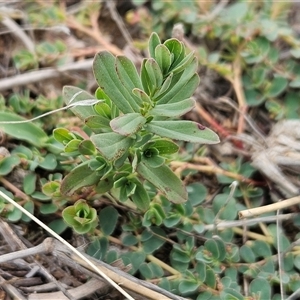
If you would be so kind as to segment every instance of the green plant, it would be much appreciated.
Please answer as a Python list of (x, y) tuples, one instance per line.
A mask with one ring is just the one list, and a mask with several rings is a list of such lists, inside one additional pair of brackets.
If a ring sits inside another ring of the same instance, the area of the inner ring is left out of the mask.
[(80, 199), (72, 206), (67, 207), (63, 210), (62, 215), (66, 223), (74, 229), (77, 233), (82, 234), (87, 233), (85, 232), (90, 232), (96, 227), (98, 222), (97, 213), (96, 209), (89, 206), (84, 200)]
[[(150, 42), (150, 59), (145, 59), (139, 72), (127, 58), (102, 52), (95, 57), (94, 73), (100, 87), (93, 96), (78, 88), (68, 86), (63, 89), (64, 97), (52, 98), (54, 89), (49, 93), (43, 84), (29, 86), (27, 90), (16, 94), (6, 91), (0, 99), (0, 128), (7, 135), (3, 144), (11, 155), (0, 155), (0, 190), (42, 220), (51, 221), (48, 225), (60, 235), (68, 226), (83, 234), (89, 242), (87, 253), (108, 263), (120, 259), (131, 266), (130, 273), (157, 284), (167, 290), (191, 299), (261, 299), (292, 299), (299, 291), (300, 248), (299, 243), (299, 218), (294, 209), (268, 213), (253, 219), (236, 220), (244, 209), (255, 208), (260, 212), (278, 196), (272, 176), (265, 180), (250, 163), (259, 151), (241, 141), (233, 140), (234, 147), (230, 147), (232, 137), (243, 132), (256, 136), (256, 124), (265, 135), (278, 119), (299, 117), (297, 92), (299, 87), (299, 47), (296, 12), (292, 12), (293, 3), (270, 1), (188, 1), (132, 0), (138, 6), (129, 11), (127, 21), (138, 22), (140, 31), (133, 38), (133, 45), (144, 50), (147, 44), (144, 37), (155, 30), (163, 41), (173, 35), (186, 45), (184, 53), (188, 59), (178, 71), (175, 65), (168, 67), (170, 59), (179, 62), (181, 42), (171, 39), (161, 43), (155, 34)], [(62, 63), (65, 57), (72, 62), (75, 56), (90, 56), (96, 48), (88, 45), (93, 40), (114, 54), (121, 54), (120, 50), (103, 39), (101, 17), (106, 8), (102, 3), (82, 2), (80, 7), (49, 5), (40, 1), (23, 4), (28, 9), (27, 22), (38, 42), (33, 53), (15, 49), (14, 65), (21, 70)], [(201, 83), (195, 94), (197, 102), (192, 114), (193, 119), (205, 120), (206, 124), (228, 140), (217, 147), (208, 147), (187, 133), (183, 125), (196, 123), (180, 121), (180, 116), (192, 108), (194, 101), (190, 99), (198, 83), (196, 68), (197, 60), (200, 64)], [(83, 40), (87, 47), (78, 51), (67, 51), (60, 38), (48, 40), (47, 30), (69, 30), (71, 37)], [(13, 222), (30, 222), (26, 215), (1, 198), (0, 214)], [(56, 118), (46, 117), (34, 123), (14, 124), (8, 122), (23, 122), (62, 106), (63, 100), (79, 118), (69, 118), (72, 112), (55, 114)], [(84, 78), (69, 73), (72, 84), (84, 89), (88, 88)], [(184, 31), (172, 31), (176, 22), (182, 22)], [(48, 136), (55, 126), (59, 127), (54, 132), (55, 139)], [(19, 182), (14, 178), (19, 172), (24, 174)], [(262, 135), (261, 148), (266, 147)], [(125, 23), (131, 33), (130, 23)], [(55, 88), (60, 82), (54, 81)], [(21, 18), (17, 23), (23, 25)]]
[[(64, 178), (61, 183), (61, 193), (70, 196), (84, 187), (93, 186), (96, 193), (102, 193), (109, 192), (112, 197), (130, 207), (135, 207), (144, 212), (148, 210), (152, 198), (145, 187), (144, 182), (148, 182), (155, 186), (160, 193), (166, 196), (168, 200), (174, 203), (182, 203), (187, 200), (187, 192), (177, 176), (173, 173), (166, 163), (171, 156), (178, 151), (178, 146), (171, 139), (197, 143), (216, 143), (220, 140), (215, 133), (196, 122), (179, 120), (177, 118), (194, 108), (194, 101), (191, 97), (199, 82), (197, 72), (197, 62), (193, 53), (186, 53), (183, 43), (175, 39), (169, 39), (162, 44), (156, 34), (152, 34), (149, 43), (149, 50), (151, 57), (143, 60), (140, 75), (131, 61), (122, 55), (116, 57), (105, 51), (96, 55), (94, 62), (94, 73), (99, 86), (95, 94), (95, 98), (79, 88), (68, 86), (64, 88), (64, 97), (67, 104), (79, 102), (77, 106), (70, 108), (85, 124), (93, 134), (87, 139), (76, 132), (72, 132), (64, 128), (58, 128), (54, 130), (54, 138), (64, 145), (64, 155), (76, 158), (81, 158), (81, 163)], [(155, 210), (152, 204), (150, 210), (145, 214), (146, 218), (158, 221), (153, 214)], [(97, 103), (92, 107), (79, 105), (85, 101), (97, 99)]]

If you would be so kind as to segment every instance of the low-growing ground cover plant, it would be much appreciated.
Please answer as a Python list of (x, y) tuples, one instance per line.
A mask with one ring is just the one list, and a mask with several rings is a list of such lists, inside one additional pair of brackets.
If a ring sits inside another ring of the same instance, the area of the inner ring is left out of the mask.
[[(136, 5), (128, 14), (128, 21), (141, 18), (139, 39), (133, 39), (133, 45), (144, 51), (149, 46), (149, 58), (144, 59), (141, 66), (129, 59), (109, 44), (103, 44), (110, 52), (102, 51), (96, 55), (93, 67), (97, 88), (85, 84), (85, 80), (74, 82), (63, 89), (63, 96), (50, 99), (36, 95), (34, 89), (15, 91), (0, 100), (0, 127), (8, 137), (0, 154), (0, 189), (28, 210), (35, 213), (59, 234), (71, 232), (66, 227), (72, 228), (75, 236), (82, 235), (87, 243), (87, 253), (109, 263), (121, 258), (124, 263), (132, 266), (130, 272), (135, 276), (156, 283), (165, 289), (192, 299), (293, 299), (299, 290), (299, 259), (297, 206), (277, 214), (273, 212), (252, 219), (237, 220), (241, 210), (254, 207), (264, 212), (264, 206), (282, 198), (281, 190), (271, 176), (265, 181), (263, 165), (259, 160), (253, 165), (254, 155), (271, 152), (268, 132), (279, 119), (299, 117), (297, 96), (298, 84), (298, 40), (291, 22), (296, 11), (291, 12), (291, 4), (280, 2), (249, 2), (153, 1), (133, 1)], [(57, 6), (42, 10), (48, 17), (37, 14), (30, 15), (31, 24), (54, 25), (65, 20), (70, 28), (77, 31), (76, 36), (83, 40), (88, 36), (102, 45), (97, 25), (97, 13), (104, 2), (98, 3), (79, 1), (83, 5), (77, 10), (71, 10), (72, 19), (65, 16)], [(13, 62), (20, 72), (43, 66), (59, 66), (69, 59), (69, 51), (60, 37), (53, 43), (38, 43), (36, 55), (21, 51), (14, 53)], [(1, 199), (0, 204), (1, 215), (11, 222), (30, 222), (29, 218)], [(68, 112), (58, 112), (34, 123), (12, 124), (1, 122), (24, 121), (61, 107), (64, 100)], [(174, 24), (179, 21), (183, 23), (186, 35), (182, 31), (178, 39), (170, 38)], [(216, 134), (200, 124), (201, 120), (225, 139), (220, 146), (205, 146), (219, 142)], [(297, 174), (293, 177), (285, 176), (296, 188), (299, 182)], [(159, 34), (152, 34), (148, 45), (145, 38), (154, 30)], [(283, 175), (291, 174), (290, 170), (282, 168)], [(297, 137), (289, 142), (297, 147)], [(198, 61), (200, 68), (200, 88), (197, 67)], [(80, 49), (86, 53), (92, 49)]]

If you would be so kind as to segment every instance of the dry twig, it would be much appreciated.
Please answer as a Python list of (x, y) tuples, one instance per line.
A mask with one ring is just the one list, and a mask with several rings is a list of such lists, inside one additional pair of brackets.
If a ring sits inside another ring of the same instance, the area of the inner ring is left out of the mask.
[(0, 92), (14, 87), (21, 86), (38, 82), (49, 79), (58, 78), (64, 75), (65, 73), (75, 71), (83, 71), (92, 70), (93, 59), (88, 59), (83, 61), (73, 62), (60, 67), (43, 69), (37, 71), (33, 71), (0, 80)]

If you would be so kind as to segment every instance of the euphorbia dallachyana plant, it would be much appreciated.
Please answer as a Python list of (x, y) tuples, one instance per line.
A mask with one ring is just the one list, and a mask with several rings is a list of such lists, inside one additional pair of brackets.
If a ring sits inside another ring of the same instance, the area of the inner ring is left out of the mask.
[[(146, 182), (151, 183), (159, 193), (163, 195), (170, 201), (177, 204), (187, 201), (187, 192), (182, 182), (167, 165), (166, 160), (178, 151), (178, 145), (172, 140), (178, 140), (196, 143), (214, 144), (219, 142), (219, 138), (214, 132), (198, 123), (186, 120), (180, 120), (179, 117), (191, 110), (194, 106), (194, 100), (192, 96), (199, 83), (199, 77), (197, 73), (197, 60), (193, 52), (187, 53), (184, 44), (175, 38), (169, 39), (162, 44), (157, 34), (153, 33), (149, 41), (149, 49), (150, 57), (143, 60), (139, 73), (131, 60), (124, 56), (115, 56), (104, 50), (95, 56), (93, 67), (95, 78), (99, 86), (94, 96), (76, 87), (66, 86), (63, 91), (65, 101), (67, 105), (78, 102), (79, 105), (71, 108), (74, 114), (78, 116), (92, 132), (88, 140), (77, 133), (63, 128), (54, 129), (54, 136), (56, 140), (64, 144), (64, 155), (76, 157), (80, 157), (81, 161), (63, 180), (60, 188), (61, 194), (70, 196), (84, 187), (93, 186), (96, 194), (110, 193), (115, 199), (145, 212), (147, 211), (153, 196), (145, 187)], [(84, 101), (89, 102), (96, 103), (88, 106), (83, 106)]]

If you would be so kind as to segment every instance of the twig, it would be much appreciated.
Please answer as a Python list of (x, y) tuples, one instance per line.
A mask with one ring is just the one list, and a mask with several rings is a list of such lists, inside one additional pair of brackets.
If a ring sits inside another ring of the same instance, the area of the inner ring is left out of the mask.
[(232, 82), (237, 98), (239, 106), (240, 111), (241, 110), (242, 114), (240, 114), (238, 124), (237, 134), (241, 134), (244, 130), (245, 124), (244, 116), (247, 110), (247, 106), (245, 98), (245, 96), (242, 84), (241, 73), (241, 59), (239, 55), (238, 54), (233, 64), (233, 77)]
[(3, 288), (5, 290), (10, 293), (10, 295), (14, 298), (12, 299), (22, 300), (26, 300), (28, 299), (23, 296), (14, 286), (10, 284), (0, 275), (0, 283), (1, 289)]
[(115, 7), (115, 2), (110, 0), (106, 1), (106, 3), (112, 18), (115, 22), (122, 34), (128, 45), (132, 45), (132, 39), (122, 19), (117, 11)]
[(295, 300), (300, 299), (298, 297), (300, 294), (300, 289), (299, 287), (296, 291), (287, 298), (285, 299), (288, 300)]
[(33, 71), (0, 80), (0, 91), (2, 91), (15, 87), (29, 84), (38, 82), (49, 79), (60, 77), (66, 72), (75, 71), (88, 70), (92, 70), (93, 59), (88, 59), (83, 61), (75, 62), (56, 68), (49, 68), (36, 71)]
[(240, 211), (239, 214), (239, 219), (251, 217), (278, 210), (284, 209), (291, 206), (296, 205), (300, 203), (300, 196), (299, 196), (284, 200), (283, 201), (264, 206), (250, 209)]
[(213, 223), (216, 228), (217, 223), (217, 219), (218, 221), (220, 215), (224, 210), (228, 204), (231, 199), (233, 199), (233, 196), (237, 186), (238, 186), (238, 182), (237, 181), (233, 181), (229, 187), (230, 187), (230, 192), (224, 204), (220, 209), (216, 215), (214, 219), (214, 221)]
[[(105, 287), (103, 283), (97, 279), (92, 278), (92, 279), (85, 283), (80, 286), (70, 289), (68, 291), (73, 298), (74, 299), (80, 299), (85, 298), (99, 290), (103, 293)], [(28, 300), (58, 300), (56, 299), (63, 300), (70, 300), (61, 292), (53, 292), (51, 293), (32, 293), (28, 296)]]
[(248, 124), (253, 130), (257, 135), (258, 137), (262, 139), (265, 143), (266, 145), (266, 141), (265, 138), (263, 134), (260, 130), (256, 125), (254, 122), (254, 120), (244, 112), (236, 106), (236, 104), (232, 102), (230, 98), (226, 97), (220, 97), (218, 100), (222, 102), (226, 103), (232, 107), (234, 109), (241, 114), (243, 114), (245, 119), (246, 120)]
[(195, 170), (206, 173), (219, 174), (226, 176), (227, 176), (241, 182), (249, 183), (253, 184), (254, 182), (253, 180), (245, 177), (239, 174), (233, 173), (222, 169), (216, 165), (199, 165), (191, 163), (177, 161), (173, 161), (172, 163), (171, 161), (171, 167), (174, 168), (190, 169)]
[[(105, 288), (104, 284), (100, 280), (91, 278), (92, 279), (83, 284), (82, 285), (68, 290), (69, 294), (73, 297), (73, 299), (79, 300), (80, 299), (85, 298), (100, 290), (104, 295), (105, 291), (104, 288)], [(70, 300), (63, 293), (59, 291), (60, 292), (42, 293), (36, 293), (36, 292), (29, 294), (27, 299), (30, 300)]]
[(28, 256), (35, 255), (42, 253), (49, 254), (53, 252), (53, 249), (54, 245), (52, 239), (53, 238), (46, 238), (42, 243), (34, 247), (29, 248), (22, 250), (11, 252), (12, 253), (2, 254), (0, 257), (0, 264), (6, 262), (17, 259), (23, 258)]
[[(215, 121), (211, 115), (204, 109), (200, 103), (196, 102), (195, 109), (200, 116), (215, 130), (223, 137), (226, 138), (228, 138), (232, 136), (222, 125)], [(237, 148), (242, 148), (242, 142), (234, 138), (233, 139), (233, 142)]]
[(240, 228), (234, 227), (233, 230), (236, 234), (238, 234), (242, 236), (244, 236), (244, 235), (254, 240), (259, 240), (264, 241), (270, 244), (273, 244), (274, 241), (272, 236), (267, 236), (250, 231), (249, 230), (245, 231), (244, 230)]
[(196, 102), (195, 108), (198, 113), (205, 121), (209, 123), (211, 127), (215, 130), (221, 135), (226, 138), (226, 137), (230, 136), (230, 133), (225, 129), (220, 124), (216, 122), (208, 112), (204, 109), (200, 103)]
[(245, 219), (230, 221), (223, 221), (219, 222), (215, 225), (216, 224), (209, 224), (204, 226), (204, 231), (207, 231), (214, 230), (215, 227), (220, 230), (228, 228), (229, 228), (247, 225), (245, 226), (251, 226), (261, 222), (266, 223), (271, 223), (277, 220), (277, 219), (282, 220), (289, 220), (298, 215), (297, 213), (290, 213), (288, 214), (284, 214), (276, 216), (271, 216), (261, 217), (250, 219)]
[(73, 16), (69, 16), (67, 20), (67, 24), (70, 28), (81, 31), (91, 37), (95, 40), (106, 49), (115, 55), (123, 55), (123, 54), (122, 50), (118, 48), (118, 47), (108, 42), (103, 38), (103, 34), (101, 34), (99, 30), (93, 30), (90, 28), (84, 26), (78, 22), (76, 20)]
[[(0, 219), (0, 232), (10, 247), (13, 253), (9, 253), (8, 259), (16, 259), (15, 254), (16, 253), (22, 253), (22, 251), (16, 251), (16, 249), (23, 249), (23, 251), (27, 251), (28, 249), (21, 240), (18, 236), (11, 228), (8, 224)], [(33, 262), (35, 265), (35, 267), (39, 269), (39, 273), (43, 275), (46, 279), (50, 281), (70, 300), (76, 300), (68, 291), (64, 285), (60, 282), (50, 273), (48, 271), (40, 262), (41, 261), (37, 260), (33, 257)], [(44, 257), (45, 261), (49, 262), (48, 257)], [(33, 270), (32, 268), (31, 271), (26, 275), (28, 276), (30, 272), (34, 271)], [(0, 257), (2, 259), (3, 259), (4, 255)]]
[(2, 24), (12, 31), (12, 32), (25, 46), (30, 52), (34, 54), (35, 52), (35, 46), (34, 44), (28, 36), (27, 36), (19, 25), (9, 17), (7, 16), (3, 16), (2, 21), (1, 19)]
[(79, 257), (98, 274), (102, 277), (107, 281), (122, 294), (128, 299), (131, 300), (135, 300), (125, 291), (109, 277), (102, 271), (98, 268), (80, 252), (74, 247), (70, 244), (68, 243), (60, 236), (51, 229), (21, 206), (12, 199), (6, 195), (1, 191), (0, 192), (0, 196), (12, 204), (23, 213), (29, 217), (29, 218), (35, 222), (62, 243)]
[(22, 198), (22, 199), (27, 201), (30, 197), (27, 195), (6, 179), (5, 178), (0, 176), (0, 182), (7, 188), (14, 193), (16, 197)]
[[(276, 234), (277, 242), (278, 262), (278, 266), (279, 282), (281, 299), (284, 299), (284, 287), (282, 278), (284, 266), (284, 261), (282, 256), (281, 255), (281, 247), (280, 230), (280, 222), (277, 218), (276, 223)], [(276, 215), (278, 216), (280, 212), (280, 210), (277, 210), (277, 214)]]

